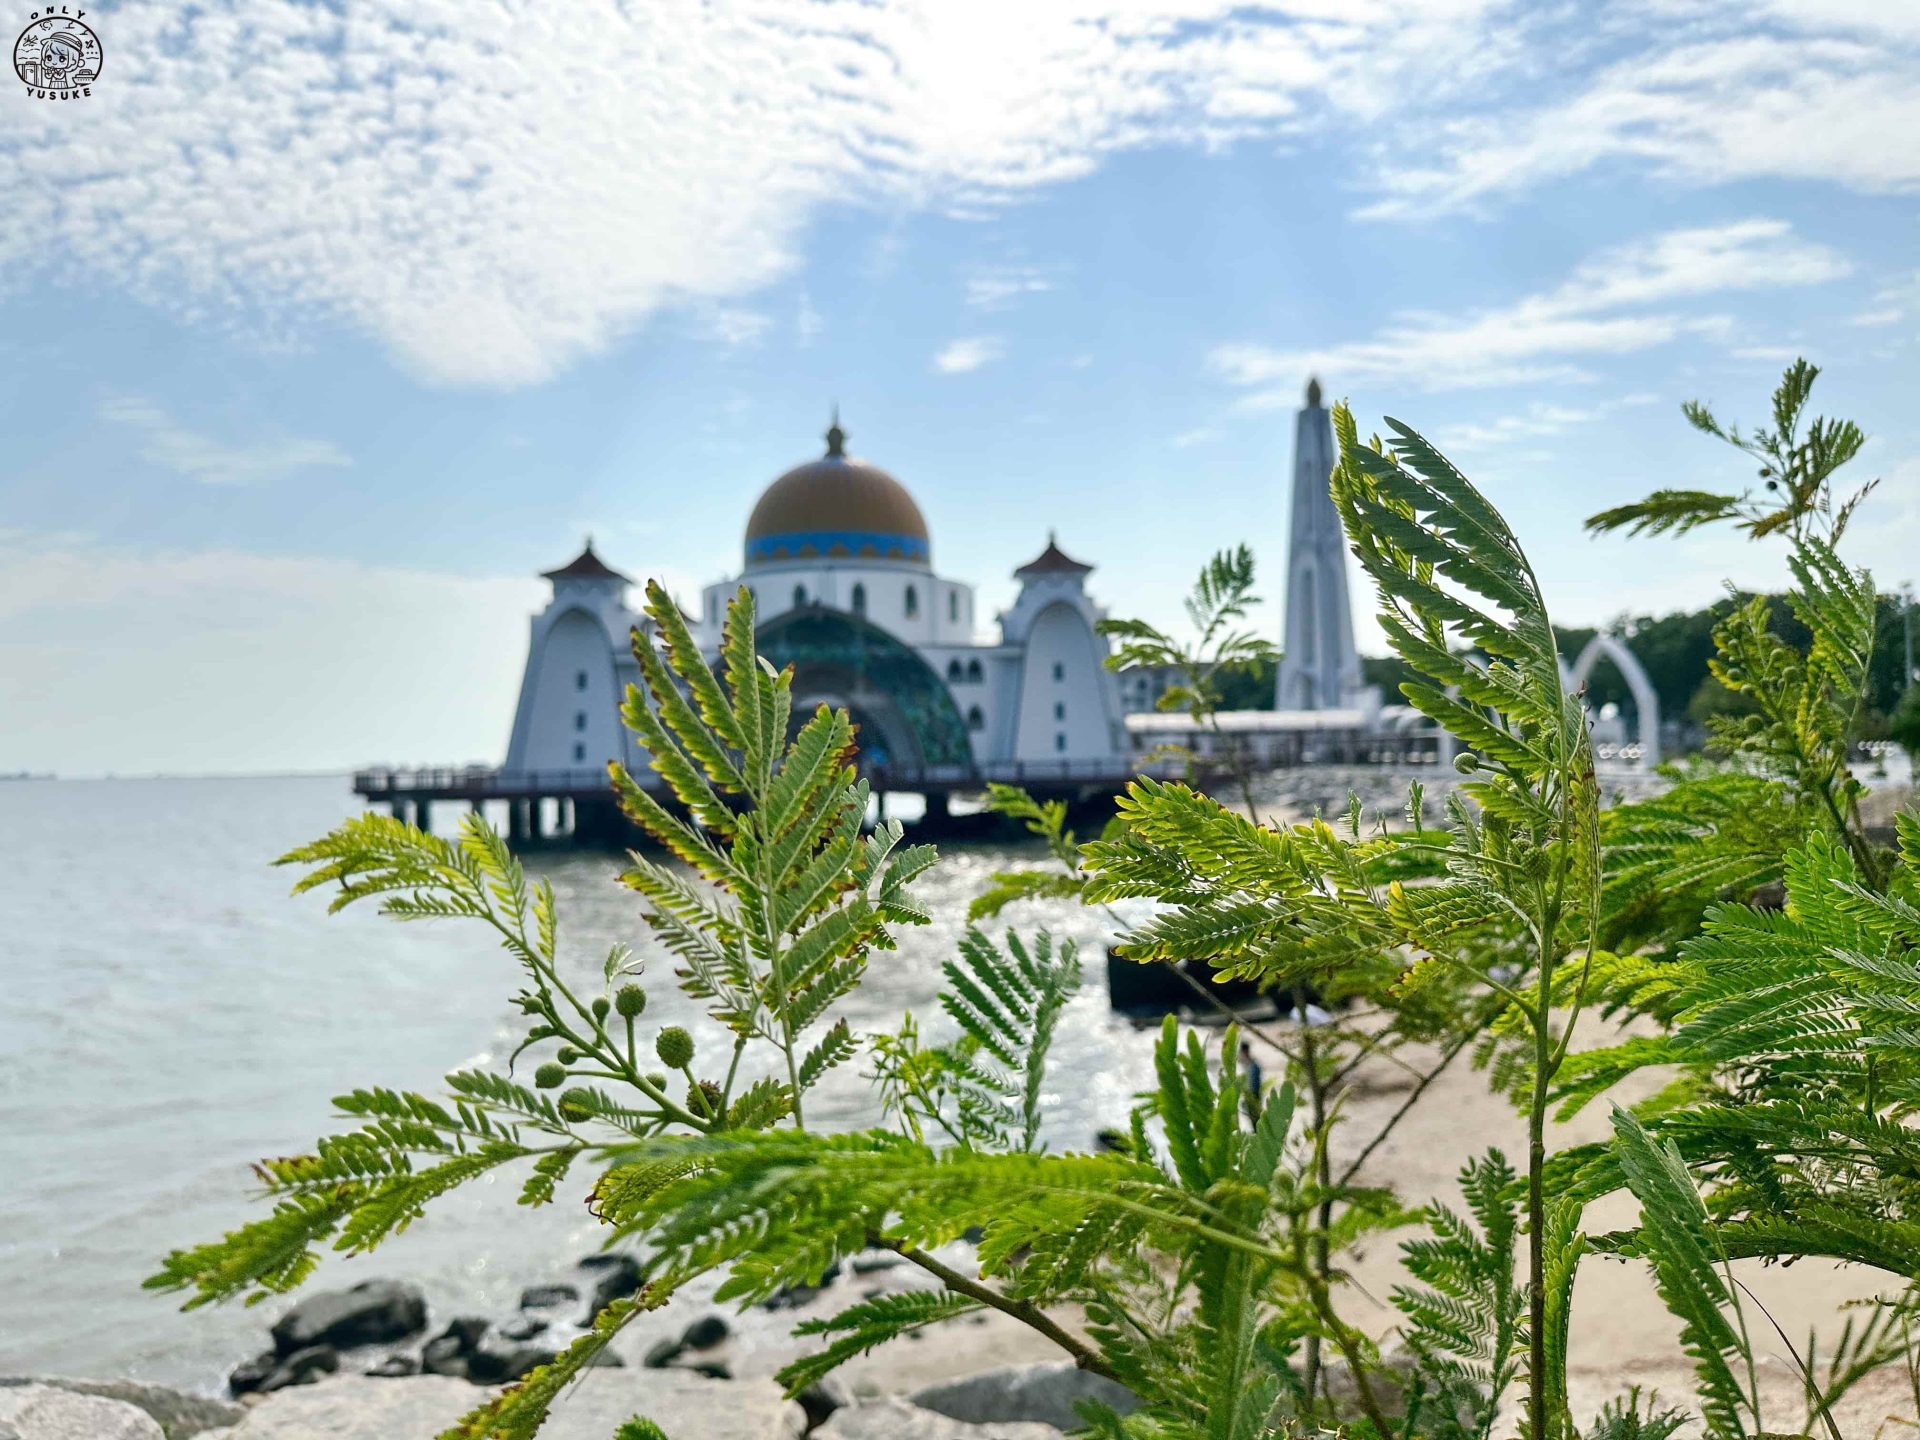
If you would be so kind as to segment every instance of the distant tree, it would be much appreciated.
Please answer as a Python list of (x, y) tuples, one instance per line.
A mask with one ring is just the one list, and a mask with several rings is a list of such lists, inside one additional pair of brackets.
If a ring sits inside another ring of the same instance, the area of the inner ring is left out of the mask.
[(1909, 686), (1892, 712), (1888, 722), (1888, 737), (1905, 749), (1916, 765), (1920, 767), (1920, 683)]

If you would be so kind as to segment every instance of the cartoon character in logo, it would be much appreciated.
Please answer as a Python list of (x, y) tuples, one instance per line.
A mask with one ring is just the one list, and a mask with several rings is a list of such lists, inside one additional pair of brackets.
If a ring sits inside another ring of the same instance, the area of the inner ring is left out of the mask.
[[(63, 32), (48, 35), (41, 42), (36, 76), (28, 76), (28, 83), (39, 88), (54, 89), (70, 89), (90, 84), (96, 77), (95, 72), (87, 63), (78, 38), (72, 34)], [(26, 69), (35, 70), (34, 62), (28, 61)]]

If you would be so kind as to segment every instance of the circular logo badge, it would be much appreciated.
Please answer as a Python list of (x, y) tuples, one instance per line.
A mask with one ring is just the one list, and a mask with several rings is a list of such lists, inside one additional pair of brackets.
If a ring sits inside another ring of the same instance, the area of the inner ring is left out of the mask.
[(49, 12), (30, 21), (17, 40), (12, 57), (18, 78), (31, 90), (38, 92), (71, 92), (91, 85), (98, 78), (102, 63), (102, 48), (95, 32), (78, 18)]

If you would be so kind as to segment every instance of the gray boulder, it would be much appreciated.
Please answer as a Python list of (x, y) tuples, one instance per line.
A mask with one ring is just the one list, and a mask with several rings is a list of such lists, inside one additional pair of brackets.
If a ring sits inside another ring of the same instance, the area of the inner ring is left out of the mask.
[[(696, 1416), (699, 1440), (799, 1440), (805, 1420), (798, 1406), (784, 1400), (772, 1381), (715, 1382), (680, 1371), (598, 1370), (562, 1394), (541, 1434), (541, 1440), (606, 1440), (622, 1422), (636, 1414), (655, 1419), (672, 1435), (690, 1434), (687, 1422)], [(427, 1375), (398, 1383), (355, 1376), (283, 1391), (248, 1411), (239, 1425), (207, 1440), (407, 1440), (437, 1435), (488, 1397), (461, 1379)]]
[(889, 1397), (836, 1410), (814, 1434), (813, 1440), (1061, 1440), (1061, 1430), (1031, 1421), (1002, 1421), (983, 1424), (966, 1423), (895, 1397)]
[(1137, 1397), (1123, 1386), (1067, 1363), (1003, 1367), (929, 1386), (911, 1395), (913, 1404), (966, 1423), (1035, 1422), (1063, 1430), (1078, 1428), (1084, 1423), (1074, 1407), (1079, 1400), (1097, 1401), (1125, 1415), (1138, 1405)]
[(0, 1386), (0, 1427), (10, 1427), (21, 1440), (165, 1440), (165, 1432), (154, 1418), (130, 1403), (41, 1383)]
[(245, 1413), (241, 1406), (225, 1401), (128, 1380), (93, 1381), (50, 1378), (41, 1381), (0, 1379), (0, 1386), (36, 1383), (77, 1393), (121, 1401), (142, 1410), (158, 1423), (168, 1440), (188, 1440), (203, 1432), (235, 1424)]
[(276, 1322), (271, 1331), (276, 1348), (283, 1356), (321, 1344), (343, 1348), (402, 1340), (425, 1329), (427, 1322), (427, 1305), (421, 1289), (409, 1283), (375, 1279), (364, 1282), (348, 1290), (316, 1293), (299, 1302)]

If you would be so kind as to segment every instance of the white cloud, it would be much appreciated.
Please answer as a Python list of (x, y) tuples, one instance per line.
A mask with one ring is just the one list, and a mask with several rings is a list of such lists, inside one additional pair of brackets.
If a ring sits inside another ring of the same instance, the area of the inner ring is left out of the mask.
[(101, 419), (133, 429), (140, 437), (142, 457), (203, 484), (227, 486), (259, 483), (311, 468), (342, 468), (352, 465), (352, 458), (331, 441), (288, 437), (239, 446), (184, 427), (159, 406), (141, 397), (124, 395), (107, 398), (96, 409)]
[(976, 309), (994, 311), (1008, 309), (1016, 300), (1029, 295), (1047, 292), (1054, 288), (1053, 280), (1037, 267), (1023, 265), (999, 265), (976, 270), (966, 278), (965, 297), (967, 305)]
[(1726, 291), (1815, 283), (1844, 276), (1850, 265), (1831, 248), (1798, 239), (1782, 220), (1752, 219), (1715, 227), (1676, 230), (1604, 252), (1578, 266), (1560, 286), (1499, 307), (1456, 316), (1421, 314), (1397, 319), (1374, 338), (1303, 350), (1282, 350), (1252, 342), (1221, 345), (1209, 356), (1213, 369), (1230, 383), (1252, 391), (1240, 403), (1247, 409), (1293, 406), (1302, 377), (1316, 373), (1340, 386), (1365, 380), (1398, 382), (1429, 390), (1590, 379), (1580, 360), (1643, 350), (1690, 332), (1717, 335), (1728, 329), (1725, 317), (1689, 315), (1674, 303)]
[[(1503, 93), (1500, 103), (1410, 131), (1371, 181), (1382, 194), (1362, 214), (1402, 218), (1473, 205), (1604, 164), (1621, 163), (1690, 185), (1776, 177), (1838, 184), (1872, 193), (1920, 188), (1920, 63), (1912, 47), (1920, 26), (1890, 26), (1874, 38), (1853, 37), (1873, 0), (1857, 5), (1780, 5), (1778, 18), (1797, 34), (1756, 33), (1748, 6), (1684, 6), (1685, 24), (1666, 23), (1657, 14), (1622, 59), (1535, 93), (1572, 94), (1545, 104)], [(1887, 14), (1907, 7), (1890, 3), (1873, 7)]]
[(960, 337), (950, 342), (933, 357), (932, 368), (941, 374), (960, 374), (972, 372), (1002, 357), (1005, 347), (1000, 339), (990, 336)]

